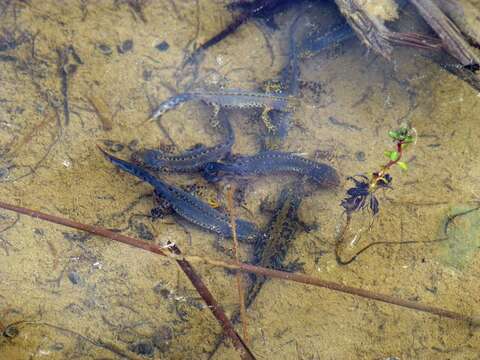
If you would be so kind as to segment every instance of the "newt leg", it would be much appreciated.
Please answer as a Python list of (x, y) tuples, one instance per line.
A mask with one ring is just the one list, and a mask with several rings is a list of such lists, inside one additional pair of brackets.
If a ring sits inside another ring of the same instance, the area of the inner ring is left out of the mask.
[(153, 219), (161, 219), (168, 215), (172, 215), (174, 211), (171, 205), (168, 201), (161, 197), (155, 192), (154, 193), (154, 199), (155, 207), (154, 207), (150, 210), (150, 214)]
[(271, 121), (269, 114), (271, 109), (270, 109), (266, 107), (262, 109), (262, 112), (261, 117), (267, 130), (272, 133), (276, 132), (277, 129), (276, 128)]
[(300, 261), (298, 258), (293, 261), (284, 265), (282, 265), (280, 266), (280, 270), (287, 272), (303, 272), (305, 263)]
[(215, 195), (209, 191), (209, 190), (206, 186), (202, 185), (192, 184), (193, 185), (188, 185), (182, 188), (193, 195), (199, 197), (203, 199), (213, 208), (219, 208), (220, 204)]
[(213, 109), (213, 113), (210, 119), (210, 123), (212, 127), (217, 128), (220, 126), (220, 123), (218, 115), (220, 111), (220, 107), (218, 104), (214, 103), (212, 105)]

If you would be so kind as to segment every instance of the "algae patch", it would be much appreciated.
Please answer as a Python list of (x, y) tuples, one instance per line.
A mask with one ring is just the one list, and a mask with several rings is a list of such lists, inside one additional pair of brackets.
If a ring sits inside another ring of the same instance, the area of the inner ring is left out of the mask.
[(462, 270), (470, 263), (473, 257), (477, 252), (480, 247), (480, 215), (479, 211), (480, 207), (475, 207), (459, 206), (454, 208), (450, 214), (442, 225), (442, 236), (448, 236), (448, 240), (444, 242), (440, 250), (440, 261), (449, 266)]

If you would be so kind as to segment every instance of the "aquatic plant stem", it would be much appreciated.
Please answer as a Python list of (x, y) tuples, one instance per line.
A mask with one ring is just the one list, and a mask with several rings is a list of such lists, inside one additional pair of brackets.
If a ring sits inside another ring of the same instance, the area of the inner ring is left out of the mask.
[(430, 306), (359, 288), (352, 287), (338, 283), (329, 281), (306, 275), (297, 273), (292, 273), (260, 267), (244, 263), (237, 263), (233, 261), (216, 260), (195, 256), (186, 256), (180, 257), (168, 254), (160, 246), (120, 234), (101, 227), (79, 223), (72, 220), (13, 205), (0, 201), (0, 208), (9, 210), (36, 218), (84, 231), (120, 242), (167, 257), (173, 258), (177, 262), (181, 260), (203, 263), (244, 272), (292, 281), (318, 287), (326, 288), (331, 290), (399, 306), (456, 320), (463, 321), (473, 324), (480, 324), (480, 317), (476, 316), (469, 316), (441, 308)]
[[(234, 185), (230, 185), (227, 191), (227, 205), (229, 212), (230, 223), (232, 228), (233, 251), (237, 266), (240, 262), (238, 251), (239, 248), (238, 243), (236, 228), (236, 217), (235, 213), (233, 197), (235, 189)], [(243, 286), (242, 275), (238, 272), (236, 272), (236, 277), (237, 287), (239, 298), (240, 316), (242, 324), (243, 337), (246, 342), (248, 342), (247, 320), (245, 303), (245, 299), (243, 290)]]
[[(107, 238), (164, 256), (169, 257), (171, 254), (166, 253), (163, 248), (157, 245), (153, 244), (120, 234), (104, 228), (92, 225), (84, 224), (68, 219), (5, 203), (0, 201), (0, 208), (6, 209), (32, 217), (50, 222), (85, 231), (89, 233)], [(226, 315), (222, 308), (215, 299), (187, 259), (174, 256), (175, 260), (207, 305), (222, 327), (225, 333), (232, 341), (236, 349), (240, 352), (241, 358), (246, 360), (255, 359), (253, 354), (235, 330), (231, 322)], [(174, 245), (170, 245), (175, 255), (180, 254), (180, 250)]]

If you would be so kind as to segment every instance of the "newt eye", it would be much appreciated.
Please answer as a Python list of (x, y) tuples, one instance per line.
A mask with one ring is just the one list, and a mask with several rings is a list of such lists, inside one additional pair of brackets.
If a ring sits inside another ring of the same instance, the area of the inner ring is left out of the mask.
[(212, 162), (211, 163), (207, 163), (202, 172), (204, 179), (210, 182), (215, 182), (219, 180), (220, 180), (218, 174), (219, 171), (217, 166), (216, 163)]

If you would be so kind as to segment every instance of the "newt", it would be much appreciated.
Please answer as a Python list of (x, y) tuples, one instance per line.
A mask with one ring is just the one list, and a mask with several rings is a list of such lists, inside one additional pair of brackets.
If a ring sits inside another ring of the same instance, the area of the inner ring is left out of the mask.
[[(208, 204), (212, 207), (216, 209), (220, 208), (221, 206), (220, 202), (217, 199), (217, 194), (212, 194), (212, 189), (204, 185), (198, 184), (191, 184), (189, 185), (181, 186), (180, 188), (185, 191), (196, 197), (201, 199), (205, 199)], [(170, 203), (160, 196), (154, 191), (154, 197), (155, 207), (151, 209), (151, 217), (155, 219), (159, 218), (163, 218), (164, 216), (173, 214), (174, 211)]]
[[(133, 175), (148, 183), (154, 187), (156, 195), (167, 202), (176, 214), (188, 221), (206, 230), (208, 230), (226, 238), (232, 238), (232, 231), (229, 218), (226, 214), (217, 210), (188, 192), (167, 183), (155, 177), (146, 170), (132, 163), (122, 160), (111, 155), (99, 147), (106, 158), (120, 169)], [(238, 239), (245, 241), (253, 241), (259, 232), (253, 223), (240, 219), (236, 219), (236, 230)]]
[(234, 157), (231, 161), (219, 162), (213, 162), (206, 164), (202, 172), (203, 177), (210, 182), (216, 182), (220, 180), (225, 176), (230, 176), (234, 175), (239, 176), (264, 175), (287, 173), (294, 173), (306, 178), (323, 187), (335, 186), (339, 184), (339, 177), (335, 169), (326, 164), (316, 162), (290, 153), (277, 151), (266, 151), (252, 156), (240, 156)]
[[(301, 222), (298, 216), (298, 211), (302, 201), (303, 193), (301, 184), (294, 185), (287, 185), (281, 192), (271, 218), (262, 236), (258, 236), (254, 244), (253, 264), (258, 266), (280, 270), (289, 271), (293, 271), (302, 266), (296, 261), (285, 266), (284, 261), (290, 247), (298, 232), (302, 230), (308, 231), (310, 227)], [(252, 282), (247, 290), (245, 303), (248, 308), (251, 305), (266, 281), (267, 277), (250, 274)]]
[(296, 99), (292, 97), (270, 93), (247, 91), (239, 89), (223, 89), (218, 91), (196, 90), (190, 92), (182, 93), (172, 97), (161, 103), (151, 115), (150, 119), (154, 120), (183, 103), (193, 100), (202, 101), (214, 107), (214, 114), (212, 118), (212, 125), (218, 126), (216, 119), (219, 112), (220, 108), (262, 108), (262, 118), (267, 128), (273, 131), (273, 127), (267, 114), (272, 110), (283, 111), (294, 111)]
[(349, 39), (354, 38), (355, 34), (353, 30), (350, 26), (346, 21), (342, 21), (334, 26), (328, 31), (319, 33), (317, 30), (308, 34), (303, 38), (301, 46), (301, 52), (304, 57), (313, 56), (330, 47), (338, 45)]
[[(299, 25), (304, 14), (304, 11), (300, 11), (293, 21), (289, 28), (288, 41), (288, 58), (285, 66), (280, 73), (278, 80), (270, 81), (266, 88), (270, 92), (273, 87), (277, 89), (276, 93), (286, 96), (297, 97), (299, 94), (299, 82), (300, 72), (298, 52), (296, 41), (297, 34)], [(277, 130), (274, 132), (268, 132), (262, 139), (265, 149), (272, 150), (277, 147), (286, 137), (289, 130), (292, 113), (273, 110), (268, 113), (271, 125)]]
[[(272, 212), (272, 216), (268, 223), (264, 232), (256, 238), (254, 245), (253, 258), (252, 263), (257, 266), (286, 271), (295, 271), (303, 266), (297, 260), (289, 264), (284, 264), (285, 258), (293, 241), (298, 233), (303, 230), (309, 231), (309, 227), (304, 224), (298, 217), (298, 211), (302, 201), (303, 195), (303, 190), (301, 184), (290, 184), (283, 189)], [(251, 274), (250, 277), (251, 282), (246, 291), (245, 306), (250, 307), (259, 293), (268, 278), (260, 275)], [(210, 354), (209, 358), (211, 358), (225, 338), (222, 334), (216, 340), (213, 351)], [(231, 317), (233, 323), (239, 322), (240, 313), (237, 310)]]
[(232, 147), (235, 139), (233, 130), (229, 121), (224, 111), (220, 111), (219, 116), (224, 128), (226, 132), (226, 141), (211, 147), (207, 147), (201, 144), (190, 149), (180, 154), (171, 154), (160, 150), (150, 149), (146, 149), (134, 152), (131, 157), (132, 162), (143, 167), (157, 171), (172, 172), (179, 172), (186, 173), (195, 172), (202, 169), (207, 163), (220, 160), (230, 153)]

